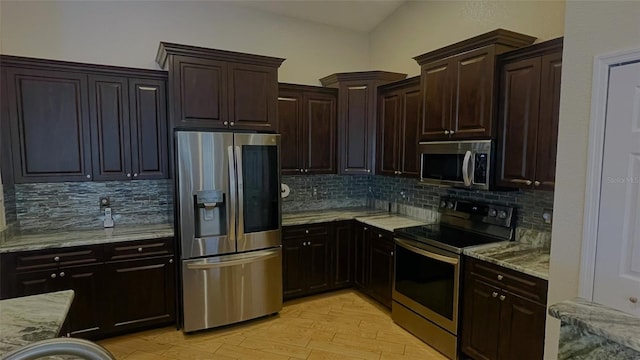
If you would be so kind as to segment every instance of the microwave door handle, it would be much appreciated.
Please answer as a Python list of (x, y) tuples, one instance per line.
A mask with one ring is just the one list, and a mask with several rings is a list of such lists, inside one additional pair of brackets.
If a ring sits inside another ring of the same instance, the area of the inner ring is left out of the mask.
[(462, 171), (464, 183), (465, 186), (471, 186), (472, 180), (470, 175), (469, 174), (469, 167), (471, 160), (472, 152), (470, 151), (466, 151), (464, 158), (462, 167)]

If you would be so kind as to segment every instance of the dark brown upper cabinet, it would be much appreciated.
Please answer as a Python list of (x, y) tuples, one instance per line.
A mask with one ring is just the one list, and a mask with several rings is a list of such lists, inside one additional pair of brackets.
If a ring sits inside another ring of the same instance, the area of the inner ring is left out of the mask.
[(414, 77), (398, 82), (385, 85), (378, 88), (378, 115), (377, 174), (388, 175), (399, 175), (411, 177), (418, 177), (419, 169), (417, 147), (419, 140), (419, 131), (422, 115), (422, 100), (420, 90), (420, 77)]
[(324, 87), (338, 88), (338, 168), (340, 174), (373, 174), (375, 167), (377, 104), (377, 87), (392, 82), (398, 81), (406, 78), (406, 74), (381, 71), (370, 71), (366, 72), (338, 73), (319, 79)]
[(277, 103), (278, 86), (277, 79), (277, 69), (285, 59), (161, 42), (157, 53), (156, 62), (169, 71), (169, 89), (171, 128), (184, 129), (232, 129), (271, 132), (278, 132)]
[(281, 163), (283, 174), (327, 174), (336, 173), (336, 116), (337, 90), (328, 88), (289, 84), (280, 84), (278, 101), (279, 125), (281, 136)]
[(499, 60), (501, 85), (500, 90), (498, 160), (499, 167), (497, 185), (505, 187), (553, 190), (555, 178), (556, 157), (559, 110), (563, 39), (559, 38), (504, 54)]
[(494, 122), (496, 111), (494, 104), (498, 88), (495, 84), (496, 55), (531, 44), (536, 38), (506, 30), (498, 29), (434, 51), (429, 52), (414, 58), (421, 66), (422, 120), (420, 130), (420, 140), (480, 139), (494, 137), (496, 132)]
[(7, 114), (8, 122), (2, 121), (3, 133), (6, 128), (11, 134), (13, 172), (16, 183), (166, 178), (168, 173), (165, 72), (74, 63), (9, 56), (2, 56), (2, 83), (6, 86), (3, 92), (2, 114)]

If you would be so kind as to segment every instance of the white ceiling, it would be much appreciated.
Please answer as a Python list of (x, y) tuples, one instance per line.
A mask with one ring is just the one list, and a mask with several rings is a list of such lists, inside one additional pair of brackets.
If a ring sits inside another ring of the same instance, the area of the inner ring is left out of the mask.
[(235, 0), (235, 4), (254, 8), (268, 12), (287, 16), (295, 18), (357, 31), (368, 32), (372, 30), (387, 17), (395, 11), (406, 0)]

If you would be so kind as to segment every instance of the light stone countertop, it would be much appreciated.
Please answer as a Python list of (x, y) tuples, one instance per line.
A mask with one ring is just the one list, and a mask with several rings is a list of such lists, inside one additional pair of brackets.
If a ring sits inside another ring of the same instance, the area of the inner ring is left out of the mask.
[[(579, 298), (574, 299), (568, 300), (550, 306), (549, 311), (550, 315), (561, 320), (563, 325), (570, 325), (583, 335), (590, 336), (594, 335), (621, 345), (635, 351), (635, 356), (640, 356), (640, 318), (611, 308)], [(580, 344), (581, 353), (585, 353), (585, 344), (583, 340)], [(603, 350), (594, 348), (592, 351), (601, 351)], [(613, 357), (621, 360), (624, 357)], [(634, 357), (628, 359), (637, 359), (640, 357)]]
[(360, 222), (392, 232), (398, 228), (422, 225), (428, 224), (429, 222), (397, 214), (391, 214), (382, 210), (375, 210), (367, 208), (347, 208), (343, 209), (336, 209), (282, 214), (282, 226), (290, 226), (337, 221), (350, 220), (356, 220)]
[(548, 281), (549, 273), (549, 249), (518, 242), (497, 242), (495, 243), (485, 244), (464, 249), (464, 254), (471, 257), (482, 260), (517, 271), (543, 279)]
[(50, 248), (57, 248), (129, 241), (169, 237), (174, 237), (173, 227), (169, 224), (157, 224), (155, 225), (123, 226), (106, 229), (62, 231), (57, 231), (49, 233), (27, 234), (17, 235), (0, 244), (0, 253), (5, 253), (21, 251), (38, 250)]
[(72, 290), (56, 292), (10, 299), (0, 300), (0, 357), (9, 352), (34, 342), (57, 337), (64, 322), (73, 300), (74, 294)]

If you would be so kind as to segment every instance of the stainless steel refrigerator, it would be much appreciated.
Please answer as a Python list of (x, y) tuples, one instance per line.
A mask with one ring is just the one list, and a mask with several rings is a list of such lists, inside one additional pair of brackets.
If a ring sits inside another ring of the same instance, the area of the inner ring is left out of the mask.
[(177, 214), (181, 255), (183, 331), (187, 332), (216, 327), (275, 313), (282, 309), (282, 270), (279, 135), (237, 133), (178, 131), (176, 135), (177, 163)]

